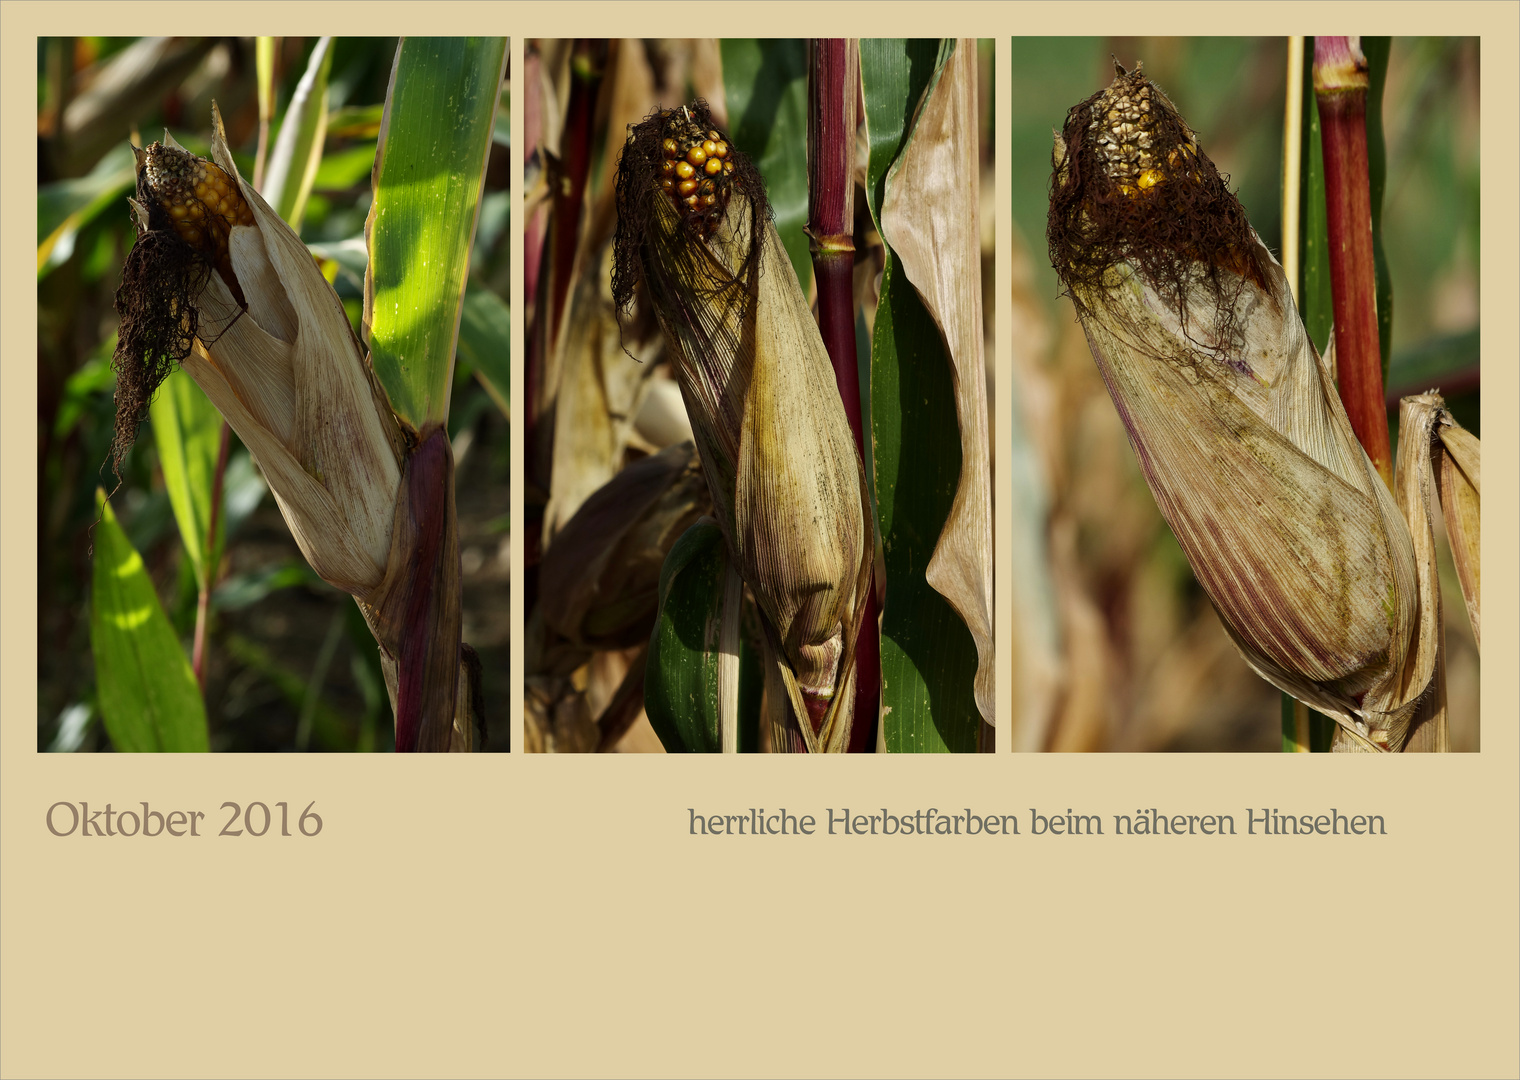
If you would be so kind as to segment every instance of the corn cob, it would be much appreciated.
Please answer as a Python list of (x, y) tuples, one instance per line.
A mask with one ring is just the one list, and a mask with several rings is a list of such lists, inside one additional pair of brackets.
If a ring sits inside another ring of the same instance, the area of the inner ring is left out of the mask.
[(237, 301), (246, 307), (246, 299), (232, 269), (229, 241), (231, 227), (255, 225), (254, 213), (235, 183), (217, 164), (191, 155), (166, 135), (167, 144), (154, 143), (145, 150), (135, 150), (141, 175), (140, 192), (148, 195), (153, 205), (149, 213), (160, 212), (182, 241), (205, 257), (221, 273)]
[[(777, 235), (760, 175), (748, 157), (726, 142), (701, 101), (678, 110), (659, 110), (631, 129), (619, 163), (613, 293), (620, 310), (629, 311), (640, 281), (662, 327), (727, 550), (765, 618), (767, 640), (792, 717), (801, 725), (798, 742), (811, 750), (843, 751), (853, 720), (854, 651), (869, 586), (874, 546), (863, 471), (818, 329)], [(715, 159), (723, 165), (711, 175), (713, 204), (704, 207), (700, 185), (684, 198), (678, 184), (692, 180)]]
[(717, 128), (706, 128), (693, 117), (688, 107), (659, 114), (662, 127), (660, 174), (660, 189), (671, 197), (690, 227), (706, 238), (715, 231), (725, 212), (734, 183), (735, 162), (730, 158), (730, 147), (726, 137)]
[(1116, 263), (1129, 263), (1185, 321), (1190, 313), (1186, 297), (1203, 274), (1217, 297), (1213, 313), (1226, 340), (1236, 327), (1231, 311), (1247, 283), (1270, 291), (1266, 254), (1226, 181), (1199, 147), (1198, 138), (1163, 92), (1145, 77), (1140, 65), (1131, 73), (1115, 62), (1116, 76), (1111, 85), (1070, 110), (1065, 131), (1056, 134), (1055, 172), (1047, 237), (1053, 263), (1081, 312), (1085, 291), (1111, 291), (1111, 270)]
[(139, 235), (125, 265), (116, 305), (122, 320), (116, 355), (118, 463), (157, 384), (175, 364), (182, 364), (255, 457), (297, 544), (319, 577), (354, 595), (378, 643), (396, 717), (398, 750), (469, 749), (477, 665), (459, 643), (457, 528), (453, 517), (453, 463), (445, 430), (436, 427), (419, 438), (402, 430), (336, 295), (299, 237), (237, 173), (219, 116), (213, 107), (212, 162), (198, 161), (170, 142), (140, 152), (137, 197), (130, 201)]
[(1418, 551), (1410, 529), (1428, 527), (1416, 502), (1398, 505), (1356, 439), (1334, 387), (1332, 358), (1320, 359), (1303, 328), (1283, 272), (1247, 222), (1244, 210), (1161, 89), (1118, 66), (1112, 85), (1072, 109), (1056, 138), (1048, 234), (1051, 260), (1076, 308), (1089, 344), (1159, 508), (1245, 660), (1268, 681), (1336, 720), (1359, 747), (1400, 750), (1436, 672), (1430, 642), (1439, 625), (1439, 607), (1428, 600), (1435, 565)]

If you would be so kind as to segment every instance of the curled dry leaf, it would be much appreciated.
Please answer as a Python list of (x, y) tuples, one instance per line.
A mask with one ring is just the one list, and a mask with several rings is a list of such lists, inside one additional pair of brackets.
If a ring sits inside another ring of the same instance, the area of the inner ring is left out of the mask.
[(1433, 449), (1439, 460), (1440, 495), (1446, 528), (1475, 641), (1481, 647), (1480, 624), (1481, 583), (1480, 578), (1481, 549), (1480, 508), (1481, 484), (1481, 449), (1479, 440), (1463, 428), (1443, 409), (1435, 429), (1441, 445)]
[(881, 222), (887, 239), (942, 334), (951, 362), (962, 453), (962, 467), (954, 501), (925, 573), (928, 583), (949, 601), (973, 635), (979, 655), (974, 698), (985, 722), (993, 723), (995, 662), (992, 621), (992, 546), (988, 417), (983, 349), (975, 41), (960, 40), (927, 96), (904, 152), (887, 179)]
[(622, 649), (648, 640), (654, 622), (662, 564), (675, 541), (712, 506), (693, 445), (687, 441), (626, 467), (588, 498), (560, 532), (544, 556), (540, 572), (541, 605), (546, 623), (574, 643), (593, 649)]

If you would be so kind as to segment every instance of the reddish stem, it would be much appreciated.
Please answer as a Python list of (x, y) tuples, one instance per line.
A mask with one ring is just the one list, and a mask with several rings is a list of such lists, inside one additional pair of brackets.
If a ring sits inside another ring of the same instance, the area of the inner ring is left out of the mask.
[[(856, 344), (853, 281), (854, 255), (853, 231), (854, 161), (857, 121), (858, 51), (848, 39), (813, 39), (810, 43), (809, 85), (810, 97), (808, 144), (809, 192), (808, 226), (818, 298), (818, 327), (835, 372), (836, 382), (861, 461), (869, 461), (864, 435)], [(868, 584), (861, 627), (855, 646), (855, 719), (849, 749), (853, 753), (874, 751), (880, 684), (878, 626), (874, 587)]]
[(552, 223), (551, 292), (549, 332), (545, 339), (551, 348), (557, 337), (560, 322), (568, 295), (581, 226), (581, 212), (593, 149), (595, 112), (608, 48), (607, 43), (581, 40), (576, 43), (571, 61), (571, 89), (562, 138), (562, 181), (555, 197)]
[(446, 589), (459, 589), (457, 540), (453, 540), (453, 458), (446, 430), (436, 427), (408, 457), (405, 479), (410, 520), (416, 539), (402, 612), (403, 623), (397, 659), (396, 751), (447, 750), (454, 717), (460, 645), (459, 601), (444, 594)]
[(1340, 396), (1357, 437), (1390, 489), (1393, 479), (1376, 307), (1376, 277), (1373, 247), (1366, 125), (1368, 66), (1357, 39), (1318, 36), (1315, 40), (1314, 80), (1322, 133), (1336, 362)]
[(224, 421), (222, 426), (218, 458), (214, 473), (205, 550), (205, 562), (203, 579), (200, 584), (192, 654), (192, 668), (202, 694), (205, 689), (206, 641), (208, 631), (210, 594), (216, 580), (219, 558), (216, 542), (219, 525), (225, 472), (230, 448), (230, 426)]

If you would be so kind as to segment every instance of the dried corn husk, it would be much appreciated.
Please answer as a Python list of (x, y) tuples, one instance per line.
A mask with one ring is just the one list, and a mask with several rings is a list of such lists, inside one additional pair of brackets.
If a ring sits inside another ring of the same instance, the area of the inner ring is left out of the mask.
[(1330, 361), (1318, 357), (1296, 312), (1285, 275), (1246, 221), (1243, 210), (1170, 102), (1140, 73), (1120, 70), (1110, 87), (1074, 108), (1056, 139), (1049, 239), (1052, 261), (1075, 304), (1087, 339), (1158, 505), (1246, 661), (1268, 681), (1338, 721), (1357, 746), (1399, 750), (1436, 675), (1439, 619), (1433, 551), (1412, 539), (1409, 521), (1430, 532), (1418, 484), (1393, 497), (1356, 440), (1336, 393)]
[(591, 495), (558, 534), (543, 559), (540, 571), (540, 605), (547, 625), (577, 645), (593, 649), (620, 649), (648, 640), (658, 606), (658, 585), (665, 557), (679, 536), (711, 507), (694, 446), (688, 441), (643, 459), (626, 468)]
[[(139, 152), (139, 196), (131, 202), (140, 237), (127, 266), (117, 307), (126, 311), (116, 365), (124, 380), (141, 380), (135, 392), (152, 396), (153, 365), (180, 361), (254, 455), (303, 554), (323, 579), (355, 596), (379, 642), (398, 719), (398, 748), (469, 749), (472, 736), (467, 704), (454, 716), (460, 673), (457, 539), (451, 498), (453, 462), (444, 431), (403, 434), (334, 293), (298, 236), (238, 174), (218, 115), (214, 116), (213, 166), (191, 156), (171, 140)], [(209, 245), (199, 254), (174, 229), (160, 180), (168, 174), (209, 176), (220, 185), (199, 208)], [(157, 349), (163, 328), (149, 346), (128, 328), (148, 309), (141, 297), (166, 288), (156, 277), (166, 265), (178, 276), (168, 289), (178, 304), (180, 348)], [(118, 394), (118, 432), (132, 431), (135, 400)], [(427, 704), (413, 731), (402, 718), (415, 713), (417, 697)], [(215, 213), (220, 206), (238, 206), (228, 220)]]
[(1480, 579), (1481, 546), (1480, 541), (1481, 449), (1479, 440), (1459, 425), (1443, 407), (1434, 426), (1440, 445), (1431, 448), (1438, 461), (1436, 468), (1446, 529), (1475, 641), (1481, 648), (1480, 619), (1481, 584)]
[(808, 750), (842, 751), (848, 744), (853, 708), (853, 653), (870, 577), (873, 546), (863, 473), (824, 346), (773, 224), (759, 174), (738, 150), (727, 150), (735, 168), (721, 175), (714, 203), (693, 212), (660, 188), (664, 141), (675, 133), (716, 131), (705, 105), (699, 102), (686, 109), (656, 113), (632, 130), (619, 164), (617, 256), (614, 273), (614, 296), (625, 309), (641, 279), (661, 325), (700, 453), (717, 520), (735, 564), (764, 615), (772, 656)]

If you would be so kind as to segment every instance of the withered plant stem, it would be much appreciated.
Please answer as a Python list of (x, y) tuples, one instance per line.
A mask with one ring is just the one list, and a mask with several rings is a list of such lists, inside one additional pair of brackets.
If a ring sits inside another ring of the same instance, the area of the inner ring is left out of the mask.
[(229, 454), (231, 429), (225, 419), (221, 426), (220, 447), (214, 473), (206, 541), (204, 548), (206, 562), (204, 579), (200, 586), (192, 656), (192, 667), (202, 693), (205, 689), (206, 643), (208, 629), (210, 593), (216, 582), (218, 557), (216, 543), (225, 473)]
[[(861, 462), (866, 461), (856, 340), (853, 286), (854, 258), (854, 156), (857, 126), (858, 46), (849, 39), (812, 39), (809, 43), (809, 82), (810, 100), (808, 142), (809, 204), (808, 232), (818, 295), (818, 323)], [(873, 588), (867, 592), (863, 621), (856, 647), (855, 720), (848, 749), (852, 752), (871, 752), (875, 746), (880, 679), (877, 607)]]
[(1376, 276), (1373, 246), (1366, 124), (1368, 64), (1359, 47), (1346, 37), (1316, 37), (1315, 42), (1314, 81), (1322, 133), (1336, 359), (1339, 392), (1355, 434), (1390, 490), (1394, 482), (1382, 374), (1376, 304)]

